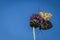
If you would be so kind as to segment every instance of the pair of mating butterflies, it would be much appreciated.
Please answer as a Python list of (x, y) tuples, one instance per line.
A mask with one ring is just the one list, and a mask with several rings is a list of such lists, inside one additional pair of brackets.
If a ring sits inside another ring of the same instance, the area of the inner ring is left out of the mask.
[(35, 28), (39, 27), (39, 29), (46, 30), (50, 29), (51, 27), (52, 29), (52, 24), (49, 20), (51, 19), (52, 15), (52, 14), (45, 12), (40, 12), (37, 14), (33, 14), (30, 18), (30, 25), (31, 27), (35, 27)]

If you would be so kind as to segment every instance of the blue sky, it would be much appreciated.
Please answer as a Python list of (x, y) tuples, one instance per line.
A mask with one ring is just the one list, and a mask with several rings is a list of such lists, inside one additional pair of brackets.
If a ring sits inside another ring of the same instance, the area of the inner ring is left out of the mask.
[(51, 20), (50, 21), (52, 22), (53, 26), (53, 28), (49, 30), (42, 30), (36, 29), (36, 36), (37, 40), (60, 40), (60, 23), (59, 25), (60, 21), (60, 1), (58, 0), (14, 0), (16, 1), (12, 0), (3, 0), (5, 1), (1, 0), (3, 1), (0, 0), (0, 40), (33, 40), (32, 31), (32, 29), (29, 24), (29, 20), (31, 15), (34, 14), (35, 14), (42, 11), (43, 12), (48, 12), (52, 14), (53, 16)]

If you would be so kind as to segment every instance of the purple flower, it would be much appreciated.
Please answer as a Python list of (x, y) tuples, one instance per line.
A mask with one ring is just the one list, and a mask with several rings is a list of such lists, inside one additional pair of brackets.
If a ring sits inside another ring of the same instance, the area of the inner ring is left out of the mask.
[(41, 22), (42, 18), (41, 16), (37, 14), (33, 14), (30, 18), (30, 20), (35, 19), (40, 20)]

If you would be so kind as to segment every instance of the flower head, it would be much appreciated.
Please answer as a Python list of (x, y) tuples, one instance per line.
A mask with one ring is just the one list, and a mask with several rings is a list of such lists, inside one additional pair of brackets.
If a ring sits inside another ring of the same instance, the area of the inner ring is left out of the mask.
[(50, 20), (52, 16), (52, 14), (45, 12), (39, 12), (39, 15), (45, 20)]

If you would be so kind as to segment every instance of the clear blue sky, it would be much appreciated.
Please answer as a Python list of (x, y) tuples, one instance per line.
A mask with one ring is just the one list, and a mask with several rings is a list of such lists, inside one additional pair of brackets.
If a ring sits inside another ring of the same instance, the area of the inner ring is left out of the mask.
[(49, 30), (44, 31), (42, 30), (36, 29), (36, 34), (37, 40), (60, 40), (60, 23), (59, 25), (60, 21), (60, 1), (58, 0), (19, 0), (21, 1), (17, 0), (16, 1), (14, 0), (1, 0), (3, 1), (0, 0), (0, 40), (33, 40), (32, 31), (32, 29), (29, 24), (29, 19), (31, 15), (36, 13), (40, 11), (47, 12), (49, 12), (53, 14), (53, 16), (51, 20), (52, 24), (53, 24), (53, 28)]

